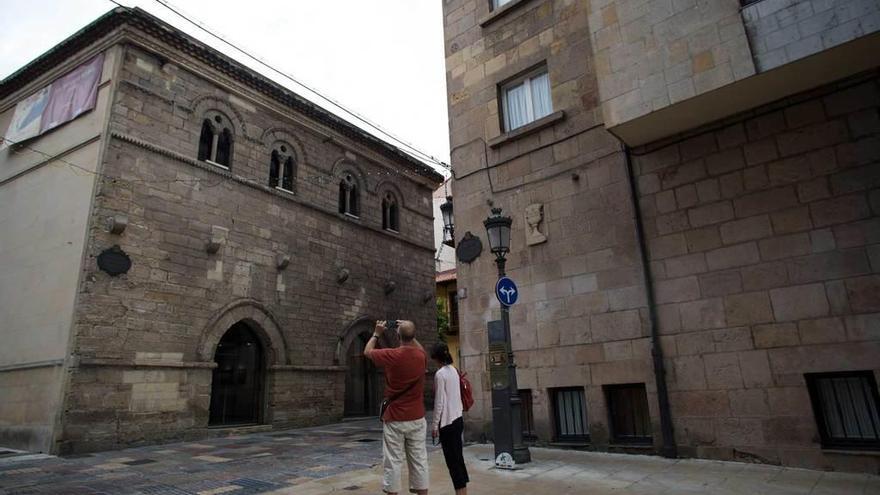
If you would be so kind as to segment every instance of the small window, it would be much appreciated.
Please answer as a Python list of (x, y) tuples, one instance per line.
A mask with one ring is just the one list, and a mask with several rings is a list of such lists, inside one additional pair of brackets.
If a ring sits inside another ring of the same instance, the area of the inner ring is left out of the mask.
[(613, 441), (617, 443), (644, 443), (649, 444), (653, 441), (647, 399), (645, 384), (626, 384), (604, 386), (608, 403), (612, 437)]
[(233, 139), (228, 120), (218, 114), (204, 120), (201, 128), (197, 158), (201, 161), (205, 161), (228, 168), (231, 164)]
[(877, 409), (880, 402), (873, 371), (858, 371), (856, 372), (821, 373), (805, 375), (823, 448), (853, 448), (876, 449), (880, 448), (880, 414)]
[(524, 440), (535, 440), (536, 437), (534, 425), (533, 406), (532, 390), (528, 389), (521, 389), (518, 391), (521, 401), (521, 413), (522, 435)]
[(382, 203), (383, 217), (383, 229), (395, 232), (399, 232), (399, 209), (397, 200), (392, 193), (388, 192), (383, 199)]
[(285, 190), (289, 192), (293, 192), (293, 186), (295, 170), (295, 160), (287, 145), (280, 145), (272, 151), (270, 158), (269, 186)]
[(589, 440), (589, 434), (587, 428), (587, 419), (583, 388), (579, 387), (551, 389), (551, 395), (553, 399), (553, 406), (556, 440), (562, 442), (585, 442)]
[(449, 311), (449, 329), (448, 333), (453, 335), (458, 334), (459, 330), (458, 303), (458, 295), (457, 290), (448, 291)]
[(354, 179), (350, 174), (348, 174), (340, 180), (339, 187), (339, 213), (357, 217), (359, 214), (359, 192), (357, 184)]
[(497, 9), (509, 3), (514, 0), (492, 0), (492, 4), (493, 10)]
[(501, 87), (502, 110), (505, 131), (511, 131), (548, 115), (553, 111), (551, 98), (549, 76), (546, 68), (521, 79)]

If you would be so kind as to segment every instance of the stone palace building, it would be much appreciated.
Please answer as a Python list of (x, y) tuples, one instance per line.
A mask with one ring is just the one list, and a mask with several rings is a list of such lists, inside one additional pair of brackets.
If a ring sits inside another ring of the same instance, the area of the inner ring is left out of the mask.
[(0, 381), (0, 445), (58, 454), (229, 433), (230, 428), (259, 429), (331, 422), (345, 415), (376, 415), (383, 381), (360, 353), (376, 318), (412, 318), (429, 345), (435, 333), (432, 193), (444, 178), (420, 161), (140, 10), (119, 8), (104, 15), (0, 83), (0, 125), (8, 139), (0, 149)]
[(877, 473), (880, 468), (880, 419), (877, 387), (880, 359), (880, 3), (869, 0), (588, 0), (445, 0), (443, 4), (457, 242), (468, 234), (482, 239), (483, 254), (471, 263), (458, 262), (461, 357), (476, 387), (477, 406), (466, 417), (470, 437), (492, 436), (487, 323), (500, 317), (493, 290), (497, 272), (482, 223), (494, 204), (514, 219), (507, 274), (520, 286), (520, 300), (511, 308), (512, 342), (523, 406), (523, 432), (535, 442), (609, 451), (640, 452)]

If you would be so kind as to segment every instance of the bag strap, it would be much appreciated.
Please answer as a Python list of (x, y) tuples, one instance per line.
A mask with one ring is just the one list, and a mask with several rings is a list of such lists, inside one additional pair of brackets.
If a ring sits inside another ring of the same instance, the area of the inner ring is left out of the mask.
[(390, 403), (397, 399), (406, 393), (414, 387), (422, 378), (420, 375), (417, 379), (411, 382), (401, 391), (394, 394), (386, 399), (386, 404), (390, 405)]

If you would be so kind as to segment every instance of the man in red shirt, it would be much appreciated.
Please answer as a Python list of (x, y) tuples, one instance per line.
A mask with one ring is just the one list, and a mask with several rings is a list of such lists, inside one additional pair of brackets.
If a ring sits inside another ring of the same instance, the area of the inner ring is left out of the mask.
[(386, 321), (378, 321), (363, 354), (385, 370), (385, 387), (384, 396), (388, 404), (382, 417), (383, 424), (383, 492), (394, 495), (400, 491), (401, 471), (404, 453), (408, 464), (410, 491), (422, 495), (427, 495), (429, 483), (429, 470), (427, 461), (425, 408), (423, 403), (425, 374), (427, 367), (427, 356), (422, 346), (415, 338), (415, 326), (412, 321), (398, 320), (398, 332), (401, 342), (399, 347), (390, 349), (376, 349), (376, 344), (386, 328)]

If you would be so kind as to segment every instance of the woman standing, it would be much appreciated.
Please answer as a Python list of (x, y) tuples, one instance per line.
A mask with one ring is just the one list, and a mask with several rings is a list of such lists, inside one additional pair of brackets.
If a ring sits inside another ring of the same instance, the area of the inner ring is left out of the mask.
[(438, 343), (432, 349), (431, 358), (435, 360), (440, 367), (435, 374), (434, 384), (435, 394), (432, 434), (433, 439), (439, 436), (444, 456), (455, 490), (456, 495), (467, 495), (466, 487), (469, 479), (463, 456), (463, 408), (460, 389), (460, 378), (446, 344)]

